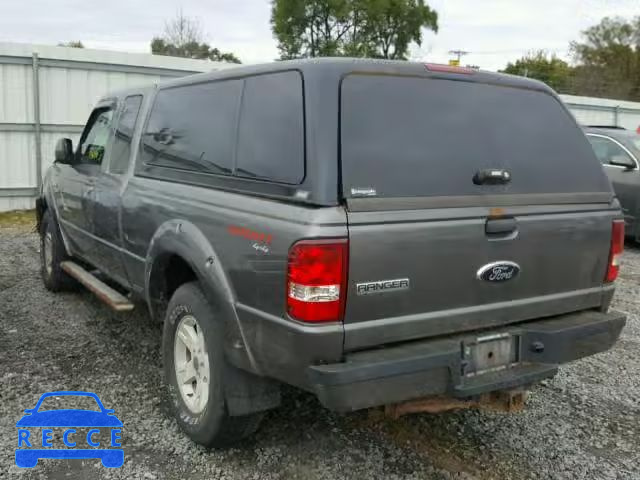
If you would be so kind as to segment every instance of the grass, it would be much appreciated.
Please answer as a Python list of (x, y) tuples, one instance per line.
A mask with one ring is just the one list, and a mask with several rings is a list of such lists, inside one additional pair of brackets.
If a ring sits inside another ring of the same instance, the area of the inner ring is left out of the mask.
[(30, 228), (35, 228), (36, 220), (35, 210), (15, 210), (17, 211), (0, 212), (0, 228), (7, 227)]

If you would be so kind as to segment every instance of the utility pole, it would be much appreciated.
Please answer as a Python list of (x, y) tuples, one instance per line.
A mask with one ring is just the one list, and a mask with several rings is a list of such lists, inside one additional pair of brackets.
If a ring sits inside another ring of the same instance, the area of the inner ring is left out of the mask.
[(451, 50), (450, 49), (449, 54), (456, 55), (456, 60), (451, 60), (450, 63), (451, 64), (458, 66), (460, 65), (461, 57), (470, 53), (471, 52), (460, 50)]

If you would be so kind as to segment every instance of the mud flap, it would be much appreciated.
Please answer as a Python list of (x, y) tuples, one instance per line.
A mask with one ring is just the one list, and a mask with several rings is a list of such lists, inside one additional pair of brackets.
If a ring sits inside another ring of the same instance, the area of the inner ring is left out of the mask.
[(276, 381), (263, 377), (252, 374), (226, 363), (224, 373), (224, 386), (225, 402), (230, 416), (241, 416), (253, 413), (260, 412), (275, 408), (279, 406), (281, 402), (280, 387)]

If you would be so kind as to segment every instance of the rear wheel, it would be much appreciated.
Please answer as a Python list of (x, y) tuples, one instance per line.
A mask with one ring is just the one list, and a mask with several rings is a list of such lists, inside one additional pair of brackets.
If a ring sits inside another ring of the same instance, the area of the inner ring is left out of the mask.
[(172, 406), (179, 426), (193, 441), (208, 447), (223, 447), (238, 441), (254, 433), (258, 427), (263, 414), (257, 413), (241, 416), (230, 416), (225, 402), (224, 382), (234, 380), (223, 375), (225, 364), (223, 349), (224, 333), (224, 326), (216, 311), (210, 305), (197, 282), (190, 282), (179, 287), (172, 297), (168, 307), (164, 324), (163, 346), (164, 373)]
[(77, 285), (74, 279), (64, 272), (60, 266), (61, 262), (69, 259), (65, 249), (59, 228), (50, 211), (46, 210), (42, 218), (40, 228), (40, 246), (41, 268), (41, 275), (46, 288), (51, 291), (58, 291), (71, 289)]

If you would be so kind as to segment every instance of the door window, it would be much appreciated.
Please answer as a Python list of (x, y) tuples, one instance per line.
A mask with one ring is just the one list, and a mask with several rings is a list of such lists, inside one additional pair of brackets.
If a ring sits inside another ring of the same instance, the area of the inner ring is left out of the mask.
[(635, 164), (635, 161), (622, 147), (615, 142), (609, 139), (604, 137), (588, 135), (589, 140), (597, 157), (603, 165), (609, 165), (614, 158), (621, 159), (625, 159)]
[(101, 165), (105, 156), (106, 149), (111, 129), (113, 113), (113, 109), (109, 107), (97, 109), (93, 112), (79, 146), (78, 155), (78, 163), (82, 164)]
[(125, 173), (128, 167), (131, 155), (131, 146), (134, 130), (138, 116), (142, 100), (142, 95), (137, 95), (126, 97), (123, 108), (116, 127), (114, 141), (110, 158), (109, 172), (117, 174), (121, 174)]

